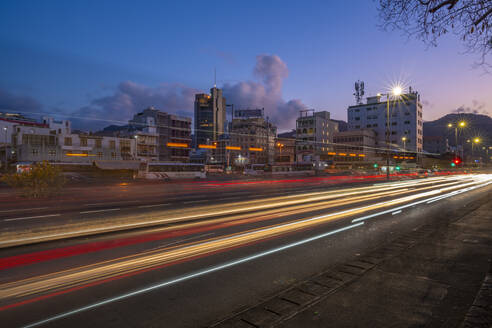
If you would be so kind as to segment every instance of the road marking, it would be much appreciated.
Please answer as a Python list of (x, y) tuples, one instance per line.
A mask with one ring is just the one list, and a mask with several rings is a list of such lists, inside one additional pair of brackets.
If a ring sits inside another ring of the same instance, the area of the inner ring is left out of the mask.
[(138, 208), (148, 208), (157, 207), (170, 205), (172, 203), (163, 203), (165, 204), (160, 204), (144, 205), (138, 206)]
[[(415, 206), (424, 203), (449, 197), (453, 196), (457, 194), (457, 192), (462, 193), (483, 187), (492, 184), (490, 181), (481, 184), (477, 184), (473, 186), (469, 187), (445, 194), (446, 195), (433, 196), (433, 197), (418, 201), (398, 207), (391, 209), (379, 212), (358, 218), (352, 220), (351, 222), (353, 223), (366, 220), (372, 218), (385, 214), (391, 213), (393, 211)], [(441, 189), (433, 191), (441, 192), (443, 190)], [(465, 186), (469, 185), (474, 183), (466, 183)], [(430, 194), (433, 192), (428, 192), (425, 194)], [(389, 202), (383, 202), (382, 205)]]
[(402, 210), (397, 210), (399, 211), (392, 212), (392, 215), (396, 215), (402, 213)]
[(20, 209), (3, 210), (0, 210), (0, 214), (1, 213), (16, 212), (21, 211), (40, 210), (50, 208), (48, 207), (39, 207), (37, 208)]
[(127, 200), (129, 201), (114, 202), (98, 203), (86, 204), (83, 206), (94, 206), (111, 205), (122, 204), (131, 203), (140, 202), (140, 200)]
[(40, 326), (50, 322), (71, 316), (75, 314), (99, 307), (111, 303), (145, 293), (168, 286), (172, 285), (204, 275), (215, 272), (260, 258), (276, 253), (323, 238), (348, 230), (358, 227), (364, 224), (364, 222), (359, 222), (361, 223), (354, 224), (295, 242), (288, 244), (246, 257), (243, 257), (229, 262), (206, 268), (202, 270), (193, 272), (187, 275), (179, 277), (146, 287), (127, 293), (123, 294), (81, 307), (49, 317), (45, 319), (28, 324), (22, 327), (27, 328)]
[(5, 219), (2, 221), (14, 221), (19, 220), (34, 219), (39, 218), (52, 217), (56, 217), (61, 215), (59, 214), (48, 214), (50, 215), (35, 216), (25, 217), (15, 218)]
[(119, 208), (114, 208), (112, 209), (104, 209), (98, 210), (86, 211), (78, 212), (81, 214), (86, 214), (102, 212), (117, 211), (121, 209)]

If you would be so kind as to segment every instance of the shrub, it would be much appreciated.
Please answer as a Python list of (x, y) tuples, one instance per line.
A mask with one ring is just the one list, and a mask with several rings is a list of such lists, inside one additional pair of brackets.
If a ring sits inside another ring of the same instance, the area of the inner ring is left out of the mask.
[(2, 180), (10, 186), (21, 191), (24, 196), (33, 198), (46, 197), (59, 193), (65, 183), (65, 179), (60, 168), (52, 165), (45, 161), (44, 162), (35, 164), (31, 169), (31, 170), (20, 173), (8, 174), (2, 177)]

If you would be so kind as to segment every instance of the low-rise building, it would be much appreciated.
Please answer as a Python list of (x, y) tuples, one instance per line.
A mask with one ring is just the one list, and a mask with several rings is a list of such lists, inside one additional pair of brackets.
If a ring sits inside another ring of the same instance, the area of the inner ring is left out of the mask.
[(440, 154), (444, 154), (450, 152), (450, 147), (448, 141), (448, 139), (442, 136), (424, 136), (423, 141), (423, 150), (429, 153)]
[(339, 132), (334, 133), (333, 142), (334, 146), (333, 151), (329, 152), (330, 160), (336, 167), (344, 167), (355, 168), (359, 166), (365, 166), (367, 162), (371, 165), (379, 159), (377, 155), (378, 153), (376, 147), (376, 132), (371, 129), (364, 129), (360, 130), (356, 130)]
[(33, 119), (24, 116), (18, 113), (0, 112), (0, 163), (2, 163), (1, 167), (4, 168), (17, 159), (17, 150), (13, 143), (17, 141), (12, 138), (18, 127), (27, 127), (32, 128), (32, 133), (33, 135), (35, 130), (39, 133), (38, 128), (46, 128), (49, 126), (44, 123), (40, 123)]
[(292, 130), (294, 131), (278, 134), (275, 143), (275, 163), (284, 164), (290, 164), (295, 162), (296, 148), (295, 150), (296, 144), (296, 130)]
[(58, 121), (48, 117), (43, 117), (43, 123), (18, 121), (14, 125), (11, 130), (12, 132), (10, 136), (12, 150), (11, 162), (39, 162), (44, 161), (70, 163), (93, 163), (96, 161), (132, 161), (136, 159), (136, 142), (135, 138), (96, 135), (91, 133), (72, 133), (70, 121)]
[(251, 164), (272, 164), (274, 157), (274, 148), (277, 128), (270, 122), (269, 122), (262, 117), (252, 117), (250, 118), (234, 118), (231, 123), (230, 142), (229, 147), (234, 147), (235, 152), (234, 155), (237, 156), (241, 155), (242, 158), (247, 158), (247, 161)]

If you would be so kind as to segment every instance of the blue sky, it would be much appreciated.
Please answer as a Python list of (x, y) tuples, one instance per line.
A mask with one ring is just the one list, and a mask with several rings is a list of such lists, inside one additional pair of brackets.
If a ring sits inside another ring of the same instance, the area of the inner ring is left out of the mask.
[[(477, 56), (461, 54), (464, 50), (458, 40), (451, 36), (441, 40), (438, 48), (429, 48), (418, 40), (409, 40), (398, 32), (387, 32), (379, 30), (375, 1), (213, 1), (43, 1), (5, 0), (0, 3), (0, 99), (1, 106), (24, 104), (21, 100), (26, 97), (38, 103), (40, 112), (96, 117), (104, 120), (109, 110), (113, 121), (125, 120), (139, 105), (154, 101), (165, 111), (183, 113), (192, 112), (189, 100), (195, 90), (207, 91), (213, 85), (213, 72), (216, 67), (219, 88), (228, 82), (231, 91), (236, 83), (249, 81), (262, 84), (261, 77), (252, 73), (260, 55), (275, 55), (287, 66), (288, 76), (280, 80), (281, 95), (275, 95), (284, 103), (296, 98), (305, 106), (319, 110), (329, 110), (334, 118), (346, 119), (346, 108), (353, 103), (353, 83), (359, 79), (366, 81), (366, 96), (381, 91), (394, 81), (401, 80), (420, 92), (424, 101), (424, 119), (435, 119), (460, 107), (490, 114), (492, 110), (492, 76), (472, 67)], [(140, 93), (127, 95), (127, 88), (137, 88)], [(2, 94), (10, 100), (2, 103)], [(119, 107), (130, 106), (119, 113)], [(234, 104), (245, 107), (251, 104)], [(280, 111), (281, 107), (270, 112)]]

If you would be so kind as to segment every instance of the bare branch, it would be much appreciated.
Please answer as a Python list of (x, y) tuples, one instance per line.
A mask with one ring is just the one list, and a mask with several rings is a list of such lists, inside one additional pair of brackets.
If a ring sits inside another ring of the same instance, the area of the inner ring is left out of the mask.
[(467, 52), (479, 54), (480, 65), (488, 65), (487, 60), (492, 52), (492, 0), (379, 0), (379, 16), (382, 23), (380, 26), (384, 29), (401, 30), (409, 37), (415, 37), (429, 45), (436, 46), (439, 38), (443, 35), (453, 33), (461, 39)]
[(459, 0), (448, 0), (441, 3), (437, 6), (429, 10), (430, 13), (434, 13), (435, 12), (441, 8), (446, 5), (449, 5), (448, 10), (452, 9), (458, 1)]
[(477, 26), (488, 16), (492, 14), (492, 6), (490, 9), (477, 20), (474, 22), (472, 23), (476, 26)]

